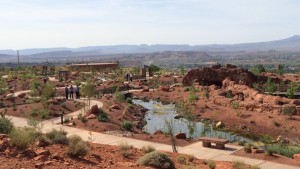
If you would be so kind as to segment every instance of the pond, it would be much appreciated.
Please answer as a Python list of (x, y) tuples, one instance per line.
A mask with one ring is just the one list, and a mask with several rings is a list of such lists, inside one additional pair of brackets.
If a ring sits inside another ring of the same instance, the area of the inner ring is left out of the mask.
[[(176, 108), (174, 104), (163, 104), (160, 102), (152, 100), (148, 101), (148, 102), (137, 99), (133, 99), (134, 103), (142, 106), (148, 109), (145, 119), (147, 123), (144, 127), (144, 131), (153, 134), (156, 130), (166, 131), (165, 122), (166, 120), (170, 120), (172, 121), (174, 133), (186, 133), (186, 134), (189, 139), (190, 135), (190, 134), (187, 120), (182, 118), (178, 119), (175, 119), (176, 115), (177, 115)], [(221, 131), (220, 131), (213, 129), (212, 125), (208, 125), (201, 122), (196, 122), (195, 124), (194, 131), (191, 135), (191, 138), (198, 138), (203, 136), (227, 139), (232, 142), (237, 141), (241, 141), (243, 140), (247, 142), (251, 142), (251, 140), (237, 135), (232, 133)]]

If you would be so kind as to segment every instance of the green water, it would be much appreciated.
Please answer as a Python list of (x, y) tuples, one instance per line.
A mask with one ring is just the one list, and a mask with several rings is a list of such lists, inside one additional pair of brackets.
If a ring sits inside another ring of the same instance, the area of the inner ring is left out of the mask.
[(214, 130), (212, 126), (213, 125), (205, 125), (204, 123), (200, 122), (196, 122), (195, 125), (194, 132), (192, 133), (189, 132), (188, 122), (187, 120), (182, 118), (180, 119), (175, 119), (176, 114), (177, 114), (175, 105), (173, 104), (161, 104), (163, 103), (157, 101), (151, 100), (148, 102), (143, 101), (138, 99), (133, 99), (133, 102), (142, 106), (148, 109), (145, 119), (147, 123), (144, 127), (145, 132), (153, 134), (156, 130), (166, 131), (165, 122), (165, 120), (171, 120), (173, 125), (174, 134), (182, 132), (187, 134), (188, 139), (191, 135), (191, 138), (198, 138), (204, 136), (209, 137), (222, 138), (230, 140), (231, 142), (244, 140), (245, 141), (251, 141), (251, 140), (234, 134), (222, 131)]

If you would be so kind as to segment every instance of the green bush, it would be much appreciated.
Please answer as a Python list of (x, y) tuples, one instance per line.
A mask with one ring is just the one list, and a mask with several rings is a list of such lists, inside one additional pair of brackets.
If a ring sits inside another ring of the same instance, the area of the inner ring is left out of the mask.
[(187, 163), (186, 162), (186, 157), (183, 155), (178, 155), (176, 159), (178, 163), (183, 164)]
[(183, 90), (185, 92), (190, 91), (190, 87), (184, 87)]
[(108, 119), (108, 115), (104, 112), (100, 114), (99, 114), (97, 118), (100, 122), (107, 122), (109, 118)]
[(126, 100), (126, 103), (130, 104), (134, 104), (133, 103), (132, 99), (128, 97)]
[(144, 166), (149, 166), (157, 168), (166, 169), (175, 169), (175, 166), (173, 161), (165, 154), (161, 152), (157, 151), (154, 151), (146, 154), (137, 161), (138, 164)]
[(48, 132), (45, 134), (46, 138), (48, 138), (51, 142), (49, 143), (54, 144), (68, 144), (68, 140), (66, 136), (67, 134), (67, 132), (61, 129), (61, 130), (52, 129), (52, 131)]
[(251, 166), (251, 169), (259, 169), (261, 168), (256, 165), (253, 166)]
[(271, 144), (266, 147), (266, 152), (270, 154), (270, 155), (274, 153), (282, 155), (287, 157), (292, 158), (294, 154), (299, 154), (300, 152), (300, 146), (289, 146), (281, 144)]
[(10, 121), (12, 120), (6, 117), (0, 117), (0, 133), (4, 134), (8, 134), (12, 131), (13, 127), (14, 127), (12, 122)]
[(206, 165), (211, 169), (215, 169), (216, 165), (214, 161), (212, 160), (204, 160), (204, 164)]
[(125, 101), (125, 97), (124, 94), (119, 91), (119, 88), (117, 88), (114, 94), (114, 101), (120, 103), (120, 102), (124, 102)]
[(132, 130), (133, 125), (132, 122), (128, 121), (124, 121), (121, 123), (121, 127), (124, 129), (129, 131)]
[(142, 150), (145, 154), (155, 151), (155, 148), (150, 145), (146, 145), (148, 146), (144, 146), (143, 145)]
[(247, 168), (247, 166), (244, 162), (240, 161), (233, 161), (233, 169), (243, 169)]
[(250, 143), (246, 143), (244, 146), (244, 151), (248, 153), (251, 153), (251, 149), (252, 145)]
[(36, 136), (34, 131), (33, 129), (25, 128), (14, 128), (10, 133), (9, 135), (10, 141), (12, 145), (17, 147), (18, 148), (23, 150), (30, 146), (34, 141)]
[(88, 153), (89, 149), (88, 144), (84, 141), (80, 137), (76, 135), (73, 135), (68, 138), (69, 146), (67, 151), (68, 152), (66, 153), (72, 157), (83, 157)]
[(122, 157), (129, 158), (133, 153), (132, 152), (133, 146), (128, 144), (129, 143), (120, 143), (118, 146), (119, 149), (121, 154), (124, 156)]

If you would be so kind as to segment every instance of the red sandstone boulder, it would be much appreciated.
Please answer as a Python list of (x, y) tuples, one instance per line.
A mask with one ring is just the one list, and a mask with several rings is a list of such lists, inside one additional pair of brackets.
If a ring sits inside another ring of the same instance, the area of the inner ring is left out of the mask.
[(101, 113), (98, 107), (98, 105), (94, 105), (94, 107), (93, 105), (89, 111), (88, 111), (86, 115), (89, 116), (91, 114), (93, 114), (97, 116), (97, 115)]
[(148, 86), (144, 86), (142, 90), (142, 92), (149, 92), (149, 87)]
[(120, 107), (116, 104), (111, 106), (110, 105), (110, 109), (115, 109), (120, 110)]
[(96, 119), (97, 118), (95, 114), (89, 114), (87, 117), (87, 119)]
[(293, 156), (296, 161), (300, 162), (300, 154), (294, 154)]
[(170, 92), (170, 87), (168, 86), (163, 86), (162, 85), (161, 90), (165, 92)]
[(180, 139), (186, 139), (186, 134), (184, 133), (179, 133), (175, 135), (175, 138)]

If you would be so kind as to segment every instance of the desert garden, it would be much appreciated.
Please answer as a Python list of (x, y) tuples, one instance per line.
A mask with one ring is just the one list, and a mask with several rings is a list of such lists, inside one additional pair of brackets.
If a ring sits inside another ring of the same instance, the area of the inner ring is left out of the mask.
[[(181, 154), (176, 147), (184, 147), (198, 142), (199, 137), (223, 138), (228, 140), (231, 144), (245, 147), (234, 152), (236, 156), (267, 160), (293, 166), (299, 166), (300, 140), (300, 123), (299, 74), (282, 74), (274, 72), (252, 72), (233, 65), (219, 65), (186, 71), (182, 68), (175, 70), (166, 70), (154, 65), (144, 68), (117, 68), (113, 69), (82, 71), (69, 71), (67, 66), (57, 68), (54, 72), (46, 72), (42, 69), (30, 67), (19, 67), (15, 69), (2, 69), (0, 82), (1, 130), (1, 155), (0, 160), (8, 167), (13, 166), (19, 168), (23, 165), (19, 159), (25, 160), (27, 168), (57, 168), (65, 166), (72, 168), (96, 167), (109, 168), (143, 168), (147, 166), (163, 168), (260, 168), (257, 166), (251, 166), (240, 161), (226, 162), (198, 159), (191, 154), (187, 155)], [(127, 143), (112, 146), (94, 143), (92, 132), (171, 145), (173, 152), (161, 152), (150, 146), (137, 149)], [(50, 124), (85, 130), (90, 132), (89, 140), (83, 140), (78, 136), (70, 134), (63, 130), (49, 130), (43, 133), (43, 125)], [(72, 85), (80, 87), (80, 99), (66, 99), (64, 90)], [(18, 128), (18, 124), (13, 124), (10, 118), (22, 118), (28, 121), (26, 127)], [(133, 73), (133, 82), (125, 78), (128, 73)], [(68, 76), (61, 77), (57, 72), (62, 71), (68, 72)], [(152, 158), (163, 160), (153, 162)]]

